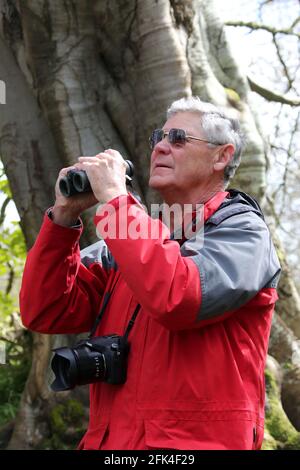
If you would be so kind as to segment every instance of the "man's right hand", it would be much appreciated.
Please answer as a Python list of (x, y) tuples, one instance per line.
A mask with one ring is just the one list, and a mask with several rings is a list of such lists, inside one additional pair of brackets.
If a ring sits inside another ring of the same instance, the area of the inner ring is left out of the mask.
[(61, 178), (67, 175), (68, 171), (76, 169), (79, 164), (75, 164), (70, 167), (64, 168), (60, 171), (55, 187), (55, 196), (56, 198), (54, 206), (52, 210), (52, 220), (56, 223), (63, 226), (70, 226), (75, 225), (81, 213), (85, 210), (100, 202), (96, 198), (92, 192), (86, 193), (81, 193), (68, 198), (62, 195), (59, 188), (59, 182)]

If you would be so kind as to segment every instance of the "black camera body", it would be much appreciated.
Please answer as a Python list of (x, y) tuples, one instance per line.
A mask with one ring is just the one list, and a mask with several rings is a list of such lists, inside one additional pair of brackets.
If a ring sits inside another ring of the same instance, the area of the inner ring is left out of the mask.
[(52, 369), (55, 374), (55, 379), (51, 385), (52, 391), (63, 391), (72, 389), (77, 385), (82, 385), (101, 381), (112, 384), (121, 384), (125, 383), (127, 376), (127, 358), (129, 350), (129, 345), (127, 338), (113, 334), (104, 336), (91, 338), (83, 340), (76, 344), (74, 348), (63, 347), (54, 350), (55, 354), (51, 362)]

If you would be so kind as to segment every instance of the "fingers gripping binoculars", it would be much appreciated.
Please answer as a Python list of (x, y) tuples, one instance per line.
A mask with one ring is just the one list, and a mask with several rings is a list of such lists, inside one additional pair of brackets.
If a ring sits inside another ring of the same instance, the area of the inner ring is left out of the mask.
[[(83, 170), (70, 170), (67, 175), (61, 178), (59, 182), (59, 189), (63, 196), (68, 197), (75, 195), (80, 193), (91, 192), (92, 190), (89, 180), (85, 171)], [(126, 182), (130, 184), (134, 173), (134, 168), (133, 163), (129, 160), (125, 160), (126, 166)]]

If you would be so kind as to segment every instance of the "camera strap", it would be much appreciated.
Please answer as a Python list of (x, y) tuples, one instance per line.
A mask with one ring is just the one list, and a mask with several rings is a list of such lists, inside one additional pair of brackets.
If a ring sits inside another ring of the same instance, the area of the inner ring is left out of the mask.
[(104, 294), (104, 298), (103, 303), (100, 310), (99, 314), (96, 319), (92, 329), (89, 335), (89, 339), (93, 337), (101, 319), (102, 319), (103, 315), (109, 300), (111, 294), (112, 293), (108, 292)]
[[(94, 336), (98, 326), (102, 318), (106, 308), (109, 300), (117, 283), (120, 276), (118, 276), (111, 290), (111, 291), (106, 292), (104, 295), (103, 302), (99, 313), (96, 319), (92, 329), (89, 335), (89, 338), (92, 338)], [(137, 305), (131, 318), (128, 324), (125, 332), (124, 337), (127, 340), (129, 334), (133, 326), (139, 310), (140, 310), (140, 304), (137, 304)]]
[(125, 332), (124, 335), (125, 340), (127, 340), (129, 334), (133, 326), (138, 313), (141, 307), (138, 303), (131, 318), (129, 322)]
[(105, 310), (107, 306), (109, 300), (118, 281), (120, 276), (120, 272), (116, 279), (114, 285), (113, 283), (112, 289), (104, 294), (104, 297), (102, 305), (99, 313), (97, 317), (96, 318), (95, 322), (89, 335), (89, 339), (93, 337), (102, 318)]

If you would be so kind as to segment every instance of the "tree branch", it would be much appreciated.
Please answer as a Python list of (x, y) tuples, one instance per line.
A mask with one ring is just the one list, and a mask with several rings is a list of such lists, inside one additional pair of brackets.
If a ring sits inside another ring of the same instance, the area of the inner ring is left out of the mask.
[(295, 36), (299, 38), (300, 40), (300, 33), (293, 31), (293, 28), (297, 23), (299, 19), (298, 19), (293, 22), (293, 23), (290, 28), (286, 29), (277, 29), (273, 27), (267, 25), (261, 24), (254, 22), (232, 21), (228, 21), (224, 23), (227, 26), (248, 27), (252, 30), (263, 30), (268, 32), (274, 35), (277, 34), (283, 34)]
[(8, 205), (11, 200), (11, 199), (8, 195), (4, 201), (1, 207), (0, 212), (0, 225), (1, 227), (3, 223), (5, 218), (5, 212)]
[(290, 29), (293, 29), (300, 21), (300, 16), (295, 19), (290, 27)]
[(12, 289), (13, 283), (15, 276), (15, 272), (13, 266), (10, 262), (7, 262), (6, 264), (9, 272), (8, 276), (7, 285), (5, 290), (5, 294), (7, 295), (10, 294), (10, 293)]
[(283, 70), (288, 82), (288, 91), (292, 88), (293, 84), (293, 80), (290, 76), (290, 74), (287, 66), (284, 60), (281, 52), (280, 47), (275, 35), (273, 37), (273, 41), (275, 46), (278, 58), (281, 64), (282, 64)]
[(249, 77), (247, 77), (251, 90), (257, 93), (266, 99), (266, 100), (271, 101), (278, 102), (283, 104), (287, 104), (291, 106), (300, 106), (300, 99), (292, 99), (274, 92), (273, 91), (261, 86), (255, 82)]
[(287, 188), (288, 177), (290, 176), (290, 161), (292, 160), (293, 154), (293, 142), (298, 129), (298, 125), (300, 117), (300, 112), (299, 112), (293, 128), (291, 134), (290, 141), (288, 147), (286, 151), (287, 156), (286, 160), (285, 167), (282, 184), (282, 203), (280, 211), (278, 215), (280, 219), (281, 219), (286, 208)]
[(3, 336), (0, 336), (0, 341), (3, 341), (11, 344), (15, 346), (19, 346), (19, 343), (16, 341), (11, 340)]

